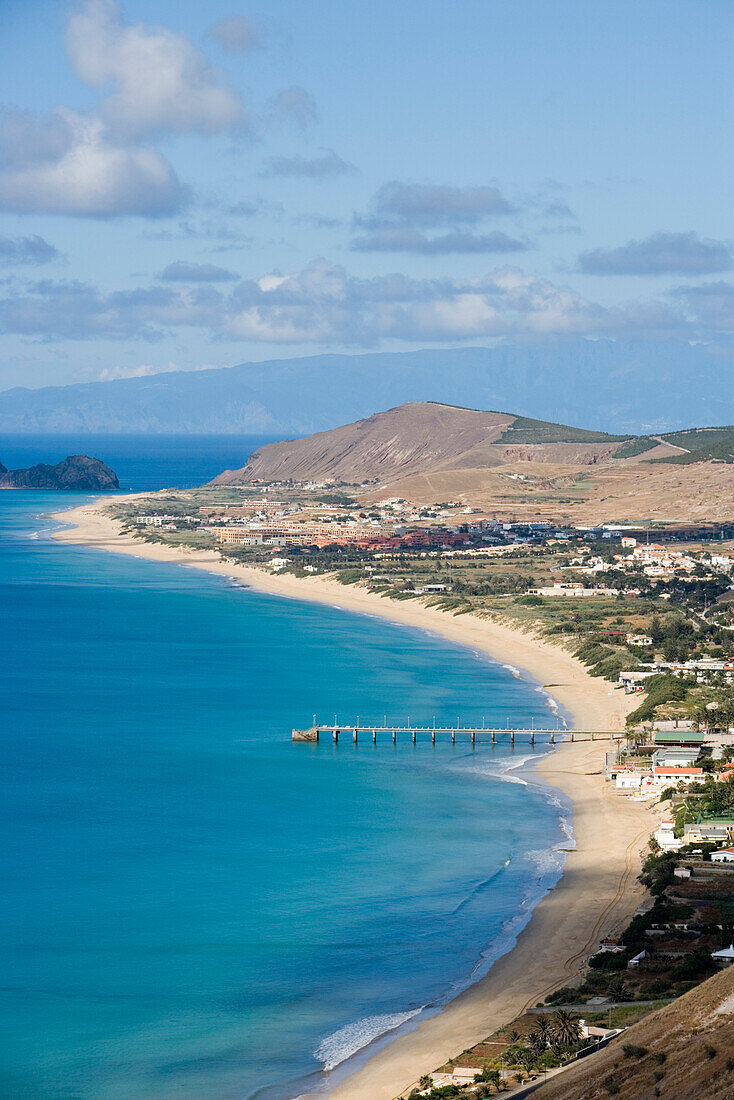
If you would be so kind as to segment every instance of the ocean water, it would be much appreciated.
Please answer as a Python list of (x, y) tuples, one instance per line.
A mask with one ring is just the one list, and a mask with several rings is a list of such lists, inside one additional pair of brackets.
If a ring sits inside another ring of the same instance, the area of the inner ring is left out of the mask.
[[(53, 543), (46, 513), (85, 499), (75, 494), (0, 493), (0, 607), (6, 638), (2, 663), (2, 843), (0, 1095), (18, 1100), (237, 1100), (291, 1097), (324, 1083), (326, 1069), (344, 1072), (392, 1027), (410, 1027), (478, 975), (511, 944), (537, 900), (558, 878), (566, 838), (563, 803), (515, 774), (529, 747), (436, 744), (292, 745), (290, 729), (327, 717), (447, 722), (549, 723), (547, 697), (511, 671), (437, 637), (379, 620), (261, 594), (193, 570)], [(162, 474), (152, 458), (148, 475), (151, 486)]]
[(263, 444), (272, 441), (272, 437), (220, 435), (12, 435), (0, 434), (0, 461), (9, 469), (25, 468), (43, 462), (54, 465), (68, 455), (83, 453), (101, 459), (117, 473), (121, 488), (142, 491), (173, 487), (192, 487), (206, 482), (225, 469), (237, 469), (245, 464), (250, 453)]

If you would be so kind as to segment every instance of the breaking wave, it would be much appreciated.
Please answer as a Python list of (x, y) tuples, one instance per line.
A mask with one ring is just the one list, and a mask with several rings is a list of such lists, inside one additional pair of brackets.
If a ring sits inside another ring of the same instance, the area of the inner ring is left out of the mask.
[(420, 1013), (424, 1009), (418, 1008), (407, 1011), (369, 1016), (346, 1025), (322, 1040), (315, 1053), (316, 1058), (322, 1062), (324, 1070), (332, 1070), (377, 1039), (401, 1026)]

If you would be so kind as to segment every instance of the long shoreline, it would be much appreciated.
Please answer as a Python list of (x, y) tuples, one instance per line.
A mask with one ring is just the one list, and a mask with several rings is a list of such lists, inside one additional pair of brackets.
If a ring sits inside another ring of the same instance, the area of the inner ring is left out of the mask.
[[(534, 764), (533, 770), (542, 780), (563, 792), (572, 801), (577, 849), (568, 853), (560, 882), (539, 902), (513, 948), (494, 963), (485, 976), (407, 1034), (400, 1035), (327, 1094), (335, 1100), (394, 1100), (423, 1074), (473, 1044), (574, 977), (581, 962), (603, 937), (621, 929), (632, 916), (643, 894), (637, 880), (641, 852), (655, 823), (650, 807), (621, 797), (606, 787), (600, 770), (604, 743), (566, 742)], [(432, 631), (454, 642), (480, 650), (502, 664), (525, 670), (569, 712), (577, 728), (622, 731), (631, 702), (607, 682), (592, 677), (570, 653), (548, 642), (499, 623), (467, 615), (457, 617), (413, 602), (395, 601), (321, 577), (300, 578), (268, 574), (252, 567), (223, 562), (215, 551), (193, 551), (145, 542), (123, 532), (119, 523), (101, 510), (111, 501), (107, 499), (52, 515), (72, 527), (54, 533), (55, 540), (206, 570), (280, 596), (322, 603)]]

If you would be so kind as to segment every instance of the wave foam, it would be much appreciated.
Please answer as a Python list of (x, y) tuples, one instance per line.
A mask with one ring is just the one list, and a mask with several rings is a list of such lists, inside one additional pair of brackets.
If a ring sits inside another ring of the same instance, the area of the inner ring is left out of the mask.
[(365, 1017), (345, 1026), (323, 1039), (315, 1053), (316, 1058), (321, 1061), (325, 1071), (332, 1070), (383, 1035), (399, 1027), (420, 1013), (422, 1008), (406, 1011)]
[(502, 667), (511, 673), (514, 677), (518, 679), (522, 679), (522, 675), (520, 670), (517, 667), (510, 664), (502, 664)]

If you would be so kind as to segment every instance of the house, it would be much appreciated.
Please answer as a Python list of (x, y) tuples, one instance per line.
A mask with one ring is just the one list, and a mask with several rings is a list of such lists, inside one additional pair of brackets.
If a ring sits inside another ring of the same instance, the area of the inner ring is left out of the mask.
[(619, 674), (618, 681), (620, 685), (624, 687), (626, 693), (641, 692), (645, 690), (644, 680), (657, 674), (655, 670), (650, 671), (624, 671)]
[(651, 637), (645, 634), (627, 633), (625, 639), (627, 644), (642, 647), (648, 647), (652, 645), (653, 641)]
[(661, 823), (657, 831), (655, 832), (654, 837), (662, 851), (675, 851), (683, 846), (683, 841), (675, 836), (674, 829), (674, 823), (672, 819), (666, 818)]
[(270, 564), (274, 571), (280, 571), (291, 563), (291, 559), (275, 556), (270, 559)]
[(592, 1039), (598, 1042), (605, 1039), (610, 1038), (620, 1033), (620, 1029), (606, 1028), (595, 1025), (587, 1025), (584, 1019), (579, 1019), (579, 1025), (582, 1038)]
[(718, 863), (734, 863), (734, 847), (729, 847), (711, 853), (711, 861)]
[(430, 1074), (433, 1086), (438, 1087), (449, 1085), (456, 1085), (460, 1087), (465, 1085), (474, 1084), (475, 1077), (482, 1075), (482, 1067), (470, 1066), (455, 1066), (447, 1071), (437, 1071)]
[(683, 839), (684, 844), (719, 843), (729, 841), (732, 828), (725, 823), (699, 822), (686, 824)]
[(681, 879), (690, 879), (692, 873), (690, 868), (686, 867), (676, 867), (673, 872), (675, 877)]
[(629, 960), (627, 964), (627, 969), (633, 969), (637, 968), (642, 960), (649, 956), (646, 949), (643, 949)]
[(634, 790), (639, 789), (642, 778), (641, 774), (634, 771), (620, 770), (616, 774), (615, 785), (616, 789), (627, 790)]
[(626, 949), (618, 941), (610, 938), (601, 940), (598, 950), (598, 953), (621, 953)]
[(652, 766), (663, 767), (677, 766), (686, 767), (694, 766), (700, 751), (696, 748), (665, 747), (654, 750), (652, 757)]
[(661, 785), (674, 784), (681, 781), (686, 782), (705, 782), (705, 774), (701, 767), (693, 767), (671, 766), (664, 767), (658, 766), (654, 766), (652, 770), (654, 779)]
[(734, 943), (728, 947), (711, 953), (711, 958), (721, 967), (728, 967), (734, 963)]

